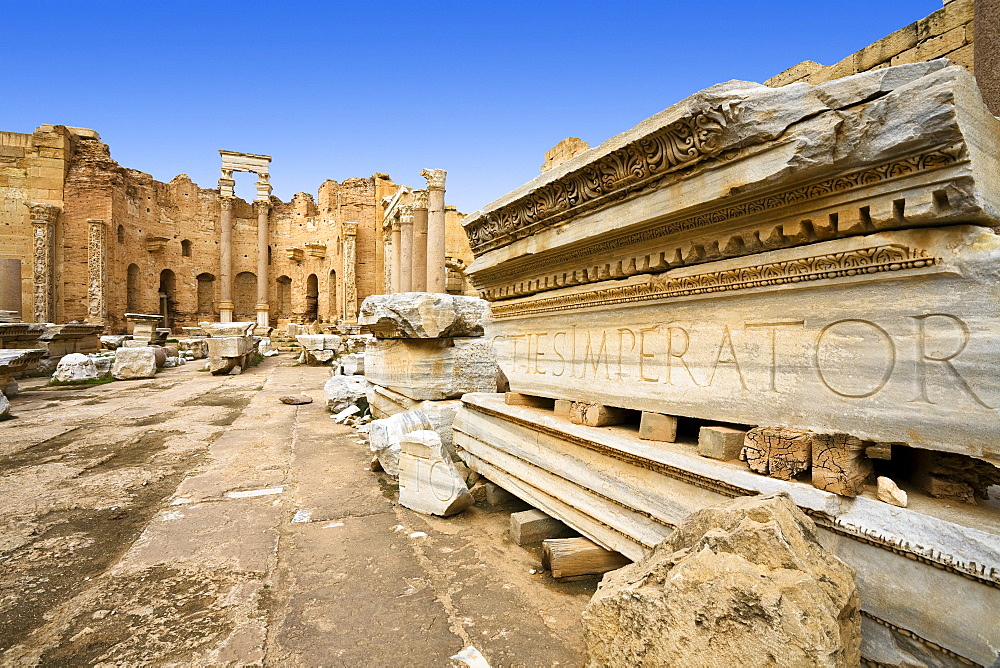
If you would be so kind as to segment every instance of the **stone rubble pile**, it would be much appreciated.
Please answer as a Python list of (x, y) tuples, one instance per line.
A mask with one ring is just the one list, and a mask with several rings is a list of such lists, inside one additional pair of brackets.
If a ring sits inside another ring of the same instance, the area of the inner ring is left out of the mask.
[(344, 357), (364, 352), (367, 343), (373, 338), (369, 335), (310, 334), (299, 334), (294, 337), (302, 349), (299, 359), (300, 363), (311, 365), (332, 365)]

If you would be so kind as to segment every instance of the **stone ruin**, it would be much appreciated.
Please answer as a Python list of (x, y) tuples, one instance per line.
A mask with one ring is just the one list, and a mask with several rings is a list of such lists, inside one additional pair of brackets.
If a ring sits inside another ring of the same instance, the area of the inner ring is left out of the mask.
[[(995, 501), (974, 509), (1000, 483), (1000, 392), (996, 340), (1000, 327), (1000, 235), (1000, 122), (987, 111), (969, 71), (940, 60), (879, 69), (818, 84), (795, 83), (779, 88), (735, 80), (703, 90), (595, 148), (570, 158), (462, 221), (476, 258), (467, 272), (491, 308), (484, 335), (512, 389), (509, 394), (467, 393), (453, 424), (456, 453), (474, 470), (595, 542), (642, 564), (606, 580), (602, 590), (668, 572), (646, 561), (689, 550), (669, 563), (692, 574), (717, 572), (731, 557), (700, 555), (698, 546), (729, 540), (720, 534), (681, 544), (675, 530), (691, 514), (736, 496), (783, 493), (815, 521), (814, 539), (854, 569), (860, 601), (863, 658), (876, 663), (945, 665), (960, 660), (992, 665), (1000, 645), (1000, 626), (987, 611), (1000, 608), (1000, 536)], [(802, 654), (803, 663), (850, 665), (857, 655), (845, 645), (838, 661)], [(681, 640), (687, 629), (668, 624), (667, 637)]]

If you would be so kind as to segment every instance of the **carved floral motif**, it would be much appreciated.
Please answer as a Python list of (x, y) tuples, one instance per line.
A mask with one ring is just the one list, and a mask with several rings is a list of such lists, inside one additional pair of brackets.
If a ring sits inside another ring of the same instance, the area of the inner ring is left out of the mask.
[(425, 189), (412, 190), (412, 209), (428, 209), (428, 191)]
[(419, 174), (427, 180), (427, 190), (444, 190), (445, 188), (446, 171), (441, 169), (423, 169)]

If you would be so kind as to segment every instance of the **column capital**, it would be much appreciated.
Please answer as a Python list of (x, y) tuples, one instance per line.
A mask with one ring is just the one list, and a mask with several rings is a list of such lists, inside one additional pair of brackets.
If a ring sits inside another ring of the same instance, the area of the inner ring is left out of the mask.
[(258, 214), (262, 211), (266, 213), (270, 211), (272, 205), (271, 204), (270, 200), (262, 200), (258, 199), (253, 201), (253, 206)]
[(105, 227), (106, 223), (103, 219), (87, 219), (87, 223), (92, 226), (101, 227)]
[(390, 228), (390, 232), (392, 233), (400, 231), (401, 227), (401, 222), (400, 218), (394, 218), (389, 222)]
[(235, 199), (235, 197), (231, 196), (220, 196), (220, 205), (222, 210), (231, 210)]
[(344, 222), (343, 225), (345, 234), (349, 236), (356, 236), (357, 232), (358, 222)]
[(444, 190), (445, 188), (446, 171), (442, 169), (423, 169), (419, 174), (427, 180), (427, 190)]
[(412, 190), (412, 207), (414, 210), (421, 209), (428, 209), (428, 191), (425, 189)]
[(25, 202), (25, 206), (29, 208), (29, 213), (32, 223), (55, 223), (61, 208), (57, 206), (43, 203), (31, 202)]
[(405, 205), (400, 207), (400, 224), (404, 226), (413, 224), (413, 207), (410, 205)]

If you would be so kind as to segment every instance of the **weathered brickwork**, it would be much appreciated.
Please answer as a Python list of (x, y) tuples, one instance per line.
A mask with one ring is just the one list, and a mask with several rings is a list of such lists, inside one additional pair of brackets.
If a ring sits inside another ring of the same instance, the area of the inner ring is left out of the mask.
[[(200, 187), (182, 173), (166, 184), (153, 179), (149, 174), (120, 166), (95, 131), (45, 124), (31, 134), (0, 132), (0, 260), (4, 260), (4, 285), (0, 285), (0, 303), (30, 320), (33, 312), (32, 233), (27, 202), (59, 206), (54, 255), (54, 320), (62, 322), (87, 319), (89, 267), (89, 219), (106, 222), (107, 283), (105, 289), (108, 331), (125, 329), (124, 312), (170, 313), (173, 328), (218, 319), (220, 296), (220, 191)], [(298, 192), (289, 203), (272, 196), (269, 231), (269, 302), (272, 324), (313, 321), (334, 322), (358, 310), (344, 305), (344, 223), (357, 223), (355, 272), (358, 304), (367, 296), (384, 291), (383, 197), (394, 195), (400, 186), (382, 173), (372, 177), (323, 182), (316, 196)], [(255, 320), (257, 255), (257, 214), (251, 202), (238, 198), (233, 203), (233, 291), (236, 320)], [(456, 210), (448, 219), (449, 249), (468, 263), (472, 255), (459, 223), (461, 216)], [(20, 262), (20, 285), (11, 280)]]
[(763, 82), (770, 86), (781, 86), (800, 81), (816, 84), (870, 70), (945, 57), (975, 73), (974, 52), (976, 25), (974, 18), (977, 3), (989, 2), (991, 0), (946, 0), (943, 8), (920, 20), (906, 26), (829, 66), (824, 66), (813, 61), (804, 61)]

